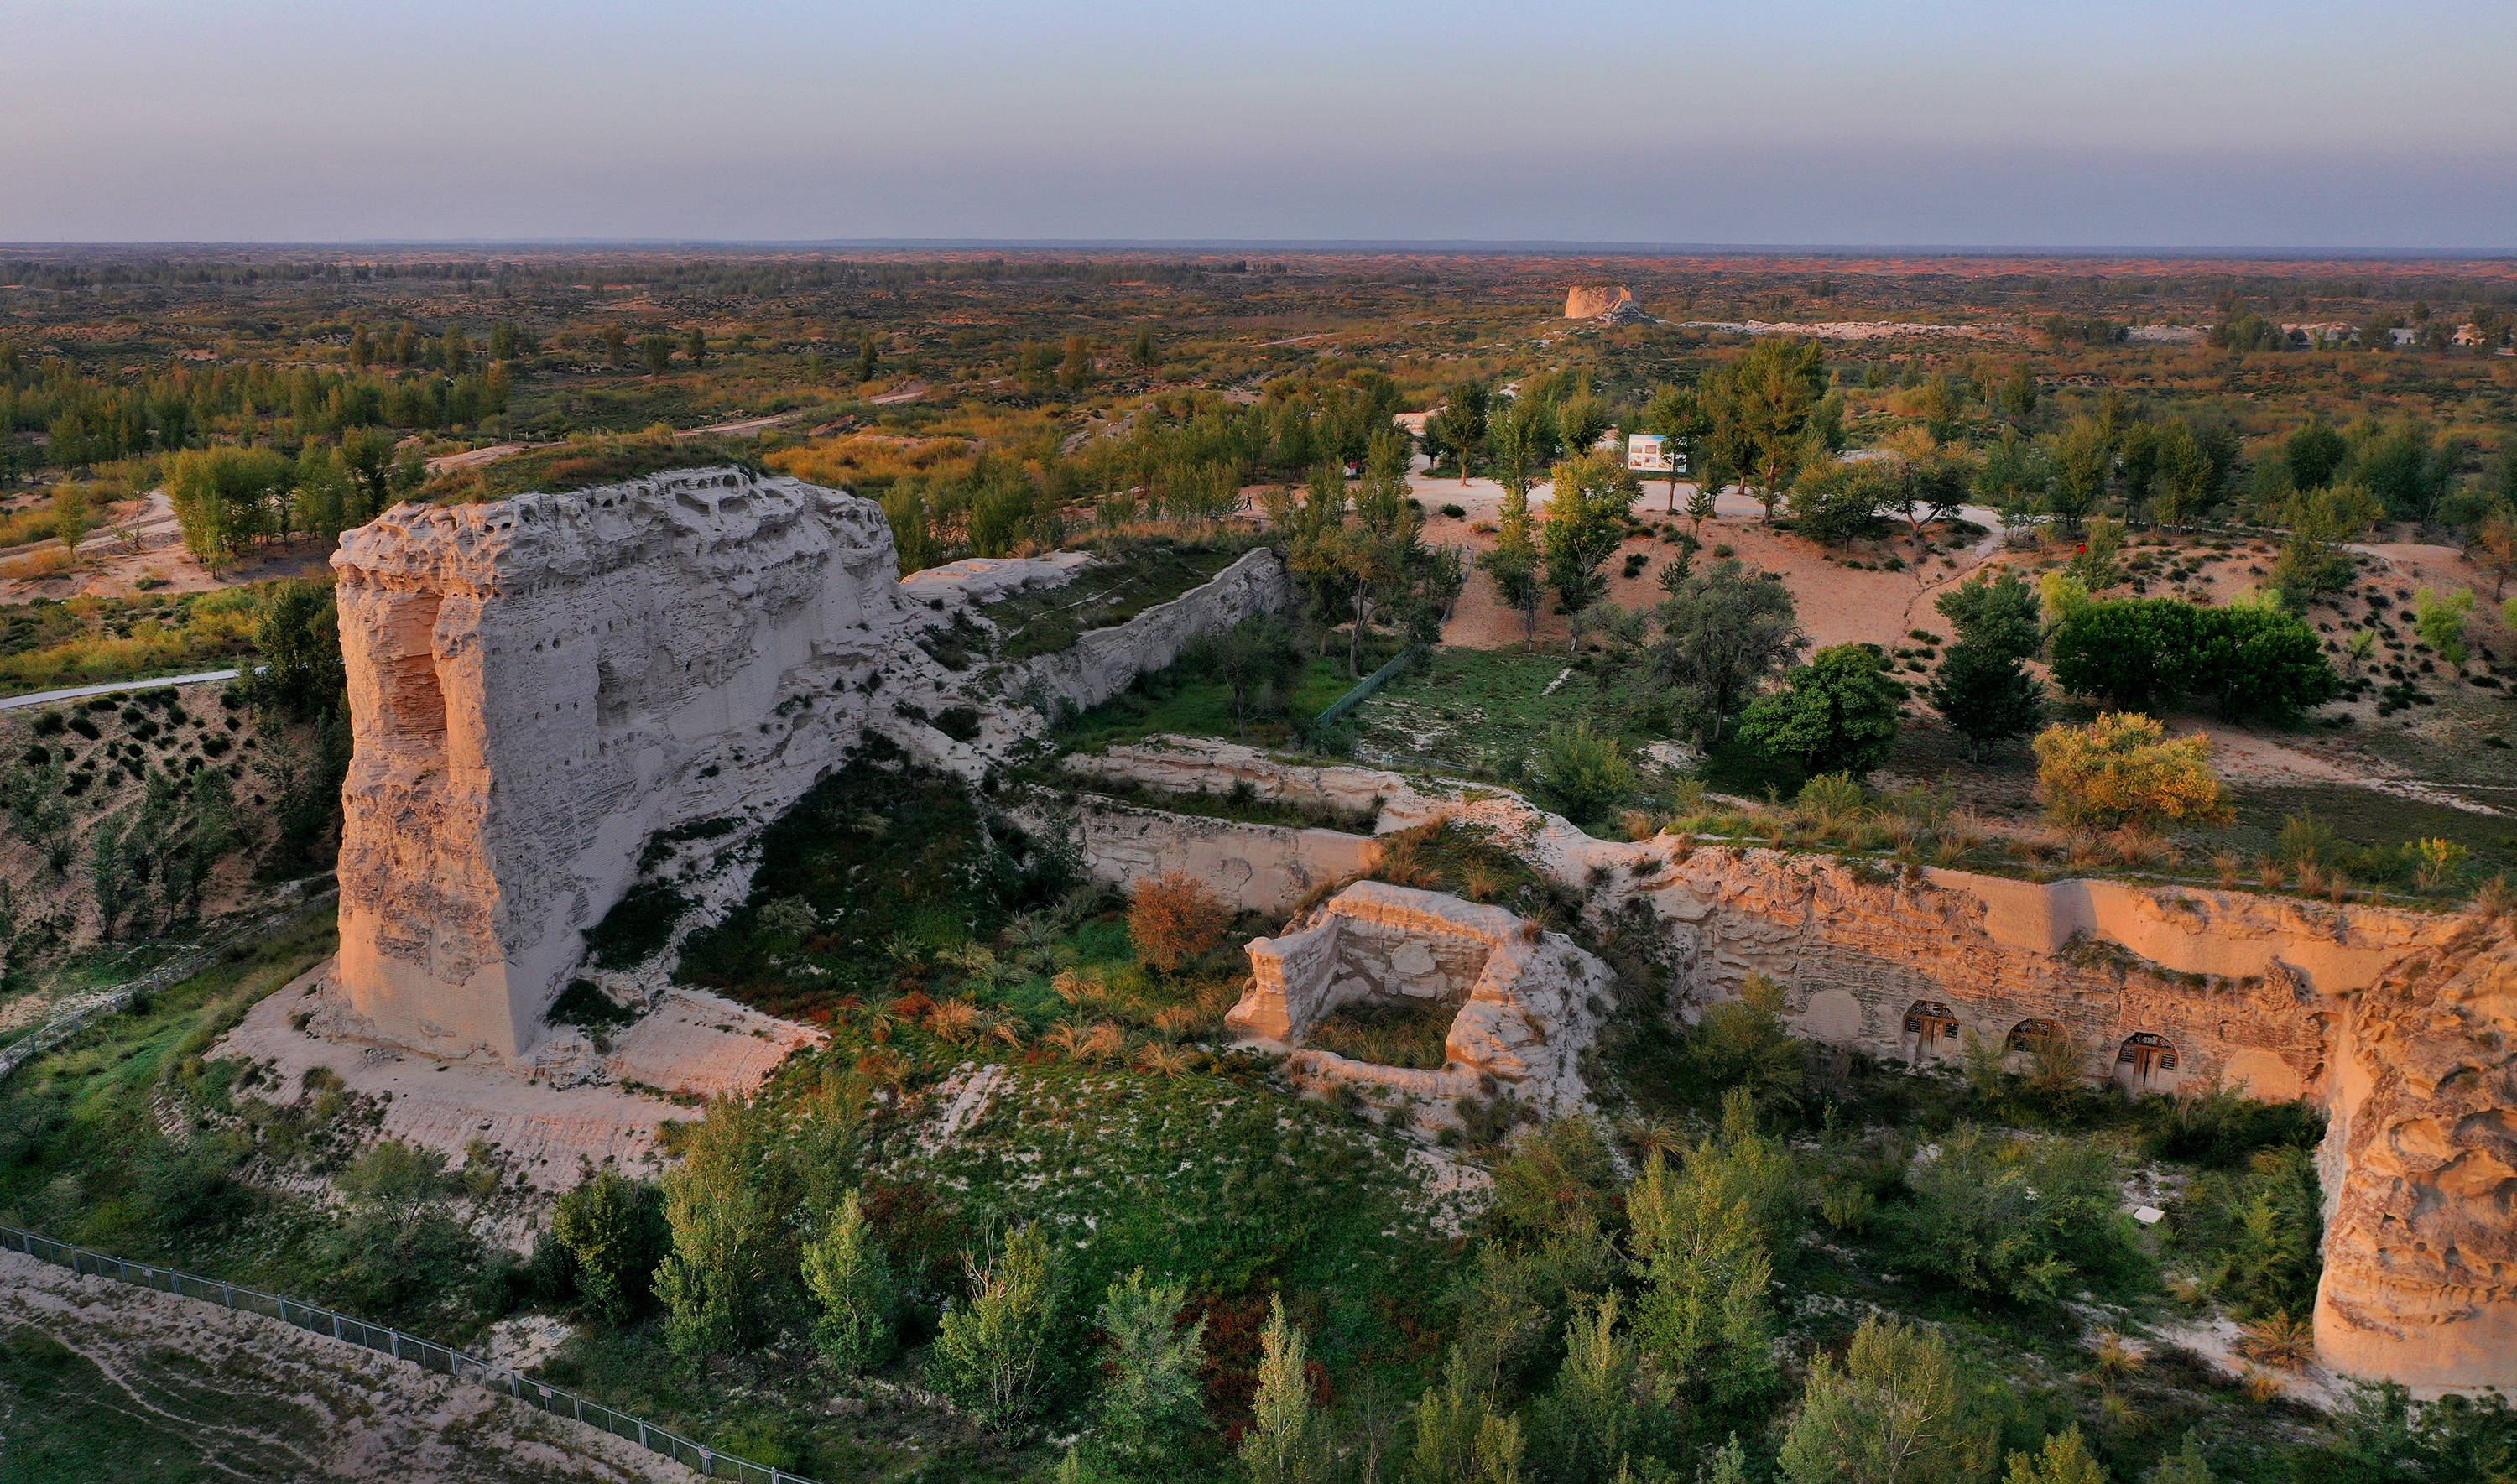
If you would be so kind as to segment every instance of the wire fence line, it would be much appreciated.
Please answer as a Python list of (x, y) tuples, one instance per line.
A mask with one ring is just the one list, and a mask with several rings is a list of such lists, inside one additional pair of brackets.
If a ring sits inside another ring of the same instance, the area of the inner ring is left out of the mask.
[(55, 1018), (36, 1031), (0, 1050), (0, 1082), (32, 1060), (47, 1053), (98, 1021), (128, 1010), (136, 1000), (178, 984), (213, 965), (231, 945), (259, 939), (292, 917), (336, 896), (338, 887), (328, 887), (223, 935), (219, 940), (193, 947), (65, 1015)]
[(313, 1304), (159, 1266), (123, 1259), (10, 1226), (0, 1225), (0, 1251), (16, 1251), (73, 1271), (220, 1304), (233, 1311), (252, 1312), (481, 1386), (554, 1416), (570, 1419), (626, 1440), (689, 1467), (704, 1477), (738, 1480), (747, 1484), (814, 1484), (808, 1477), (713, 1450), (636, 1417), (531, 1379), (514, 1370), (423, 1338)]

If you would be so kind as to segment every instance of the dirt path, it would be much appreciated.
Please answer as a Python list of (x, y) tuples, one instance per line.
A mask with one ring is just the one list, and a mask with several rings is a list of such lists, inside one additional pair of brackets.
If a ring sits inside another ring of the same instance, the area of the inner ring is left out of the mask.
[(0, 1252), (0, 1472), (25, 1479), (159, 1479), (474, 1481), (514, 1484), (563, 1479), (628, 1484), (695, 1479), (693, 1472), (624, 1441), (444, 1377), (251, 1313), (66, 1271), (16, 1252)]

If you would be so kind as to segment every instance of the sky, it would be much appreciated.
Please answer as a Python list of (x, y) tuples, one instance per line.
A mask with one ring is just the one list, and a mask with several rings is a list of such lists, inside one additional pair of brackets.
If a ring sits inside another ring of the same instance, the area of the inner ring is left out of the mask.
[(880, 7), (852, 0), (0, 0), (0, 241), (854, 240), (894, 238), (1479, 241), (2517, 252), (2517, 0), (2080, 0), (2075, 4), (1975, 0), (1516, 1), (915, 0)]

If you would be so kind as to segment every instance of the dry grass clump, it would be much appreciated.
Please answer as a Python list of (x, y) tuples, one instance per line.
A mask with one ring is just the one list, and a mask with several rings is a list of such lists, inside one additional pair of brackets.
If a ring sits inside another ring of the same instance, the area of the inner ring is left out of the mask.
[(1165, 973), (1173, 972), (1216, 946), (1233, 916), (1230, 908), (1204, 884), (1181, 872), (1138, 881), (1131, 896), (1129, 916), (1130, 933), (1139, 958)]
[(2242, 859), (2234, 853), (2223, 851), (2214, 856), (2213, 863), (2220, 886), (2224, 890), (2236, 890), (2241, 879), (2243, 864)]
[(2302, 1371), (2313, 1362), (2316, 1349), (2312, 1322), (2305, 1318), (2293, 1318), (2284, 1312), (2277, 1312), (2245, 1324), (2235, 1347), (2240, 1354), (2258, 1362), (2293, 1372)]

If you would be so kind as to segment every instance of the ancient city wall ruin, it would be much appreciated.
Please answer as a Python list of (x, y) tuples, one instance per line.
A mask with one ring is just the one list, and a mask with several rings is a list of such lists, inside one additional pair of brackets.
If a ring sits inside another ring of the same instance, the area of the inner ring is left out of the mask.
[[(2181, 887), (2090, 880), (2043, 882), (1678, 840), (1600, 841), (1506, 793), (1368, 770), (1281, 763), (1250, 748), (1202, 740), (1163, 739), (1069, 763), (1080, 772), (1178, 791), (1247, 786), (1258, 797), (1377, 813), (1383, 832), (1452, 817), (1488, 827), (1602, 913), (1648, 911), (1672, 983), (1672, 1012), (1687, 1016), (1766, 973), (1784, 987), (1787, 1012), (1805, 1038), (1923, 1065), (1959, 1055), (1973, 1039), (2024, 1065), (2042, 1043), (2078, 1047), (2088, 1075), (2165, 1094), (2224, 1085), (2272, 1099), (2306, 1098), (2332, 1116), (2322, 1156), (2328, 1223), (2316, 1330), (2322, 1356), (2339, 1371), (2424, 1385), (2517, 1385), (2517, 950), (2505, 925), (2462, 915)], [(1379, 847), (1368, 838), (1238, 826), (1134, 807), (1118, 851), (1094, 863), (1116, 881), (1161, 869), (1218, 868), (1243, 902), (1272, 890), (1290, 907), (1308, 875), (1350, 858), (1367, 869)]]
[(606, 488), (449, 508), (407, 503), (346, 534), (334, 559), (356, 752), (344, 788), (340, 979), (377, 1039), (446, 1056), (522, 1054), (584, 950), (582, 934), (620, 900), (657, 832), (700, 822), (766, 823), (840, 763), (870, 731), (887, 735), (920, 759), (974, 775), (991, 760), (926, 723), (951, 704), (972, 703), (998, 738), (1043, 726), (1031, 690), (1088, 705), (1212, 629), (1283, 603), (1292, 591), (1274, 552), (1255, 550), (1205, 586), (1008, 673), (952, 673), (914, 642), (943, 612), (1034, 580), (1064, 580), (1081, 561), (986, 564), (903, 590), (888, 523), (873, 502), (797, 481), (713, 469), (675, 472)]

